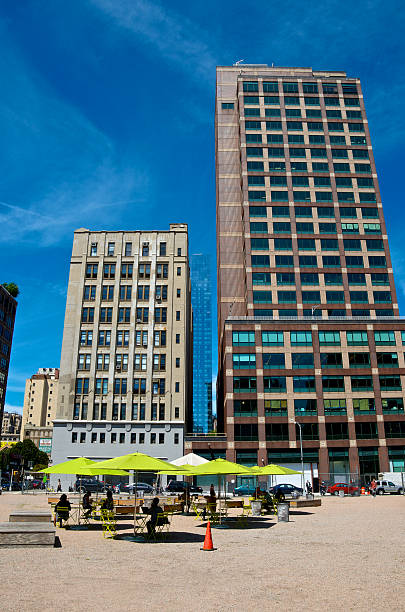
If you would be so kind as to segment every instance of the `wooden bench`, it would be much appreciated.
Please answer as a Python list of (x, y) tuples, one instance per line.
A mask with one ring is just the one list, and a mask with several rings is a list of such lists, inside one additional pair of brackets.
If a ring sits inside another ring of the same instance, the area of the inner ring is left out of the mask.
[(300, 500), (291, 500), (290, 503), (290, 508), (295, 508), (314, 507), (321, 506), (322, 502), (323, 501), (319, 498), (315, 498), (317, 499), (309, 500), (304, 499)]
[(39, 522), (44, 523), (48, 523), (52, 522), (52, 513), (45, 511), (17, 511), (9, 514), (9, 522), (28, 522), (37, 523)]
[(56, 529), (51, 523), (37, 522), (8, 522), (6, 523), (0, 523), (0, 548), (20, 546), (27, 547), (37, 546), (40, 547), (53, 547), (55, 543), (55, 535)]

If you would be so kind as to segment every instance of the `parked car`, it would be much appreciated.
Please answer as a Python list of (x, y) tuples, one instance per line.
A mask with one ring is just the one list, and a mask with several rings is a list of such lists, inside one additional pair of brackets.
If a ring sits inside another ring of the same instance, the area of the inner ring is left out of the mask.
[(202, 494), (203, 490), (201, 486), (192, 485), (184, 481), (171, 480), (168, 484), (166, 488), (167, 492), (183, 493), (186, 488), (189, 488), (190, 494)]
[(383, 495), (384, 493), (388, 493), (403, 494), (404, 491), (402, 486), (396, 484), (391, 481), (385, 480), (377, 480), (376, 483), (376, 493), (380, 495)]
[(360, 490), (359, 489), (358, 487), (351, 484), (345, 483), (343, 483), (339, 482), (341, 483), (336, 483), (327, 487), (327, 492), (333, 495), (339, 495), (339, 492), (342, 491), (346, 494), (350, 494), (351, 495)]
[(136, 492), (142, 494), (153, 494), (154, 490), (152, 486), (147, 483), (139, 482), (137, 484), (133, 483), (125, 485), (124, 488), (125, 492), (131, 493), (134, 494), (136, 488)]
[(269, 489), (269, 493), (277, 497), (284, 498), (296, 498), (303, 494), (303, 489), (287, 483), (281, 483), (274, 486)]
[(108, 488), (104, 482), (94, 479), (81, 479), (77, 479), (75, 483), (75, 491), (83, 493), (87, 491), (92, 492), (97, 492), (95, 491), (101, 492), (105, 491), (107, 487)]
[[(11, 490), (14, 491), (21, 491), (21, 484), (15, 481), (13, 481), (11, 486)], [(1, 486), (3, 491), (9, 491), (10, 489), (10, 482), (6, 481), (3, 481)]]
[(256, 489), (254, 486), (248, 485), (241, 485), (239, 486), (234, 488), (233, 493), (234, 496), (254, 496)]

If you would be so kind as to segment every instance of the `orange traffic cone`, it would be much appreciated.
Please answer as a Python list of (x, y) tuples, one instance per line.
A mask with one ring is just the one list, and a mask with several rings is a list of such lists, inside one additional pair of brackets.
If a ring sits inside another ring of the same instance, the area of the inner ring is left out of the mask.
[(203, 546), (200, 550), (209, 551), (214, 551), (213, 543), (212, 539), (210, 522), (208, 522), (206, 532), (205, 538)]
[(361, 490), (361, 495), (365, 495), (365, 487), (362, 487)]

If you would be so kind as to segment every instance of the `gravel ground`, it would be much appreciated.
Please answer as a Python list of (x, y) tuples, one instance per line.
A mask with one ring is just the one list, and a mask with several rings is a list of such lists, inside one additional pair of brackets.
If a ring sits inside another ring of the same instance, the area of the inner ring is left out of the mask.
[[(258, 608), (262, 610), (327, 610), (405, 610), (404, 560), (405, 556), (405, 496), (385, 496), (374, 498), (368, 496), (357, 498), (323, 498), (321, 508), (309, 508), (304, 512), (292, 512), (289, 523), (278, 523), (273, 519), (261, 521), (249, 529), (212, 529), (215, 552), (200, 551), (206, 529), (192, 517), (174, 516), (168, 542), (140, 543), (122, 540), (104, 540), (100, 530), (83, 531), (58, 530), (63, 548), (2, 549), (0, 556), (1, 594), (1, 610), (6, 611), (57, 610), (94, 612), (108, 610), (123, 611), (140, 610), (172, 612), (220, 612)], [(7, 521), (10, 510), (47, 509), (45, 496), (8, 493), (0, 496), (0, 521)], [(120, 523), (120, 535), (131, 534), (131, 522)]]

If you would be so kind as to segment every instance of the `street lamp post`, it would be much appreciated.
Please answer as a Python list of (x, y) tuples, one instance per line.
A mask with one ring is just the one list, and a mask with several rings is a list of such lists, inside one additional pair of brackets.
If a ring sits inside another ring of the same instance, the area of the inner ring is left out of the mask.
[(302, 434), (302, 424), (296, 421), (295, 420), (295, 424), (298, 425), (299, 429), (300, 439), (300, 447), (301, 467), (301, 481), (303, 493), (304, 493), (305, 489), (304, 464), (303, 455)]

